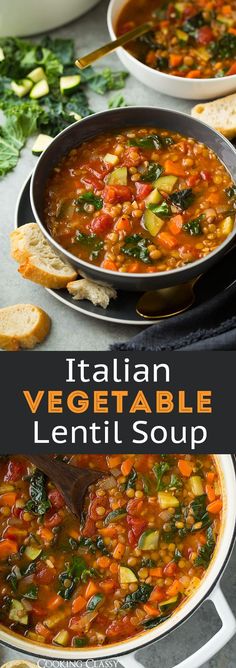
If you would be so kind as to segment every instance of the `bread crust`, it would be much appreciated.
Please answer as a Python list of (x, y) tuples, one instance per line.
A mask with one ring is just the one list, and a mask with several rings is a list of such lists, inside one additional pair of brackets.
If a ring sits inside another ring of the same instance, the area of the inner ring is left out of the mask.
[[(27, 349), (31, 349), (35, 347), (37, 343), (41, 343), (45, 339), (49, 332), (51, 327), (51, 319), (45, 311), (39, 307), (29, 304), (19, 304), (0, 309), (0, 348), (10, 351), (16, 351), (22, 348)], [(19, 318), (19, 313), (23, 320), (25, 318), (26, 312), (29, 319), (29, 327), (24, 333), (17, 331), (17, 321)], [(16, 319), (16, 329), (14, 333), (12, 331), (12, 322), (14, 319), (14, 315)], [(8, 326), (11, 331), (7, 331)], [(31, 316), (32, 322), (30, 322), (30, 318)]]

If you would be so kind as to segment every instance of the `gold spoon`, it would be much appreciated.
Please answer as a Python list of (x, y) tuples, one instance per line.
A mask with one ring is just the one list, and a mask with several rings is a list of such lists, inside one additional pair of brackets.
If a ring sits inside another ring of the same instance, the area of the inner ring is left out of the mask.
[(130, 41), (148, 32), (155, 26), (154, 22), (150, 21), (145, 23), (126, 33), (115, 40), (108, 43), (102, 46), (90, 53), (76, 60), (75, 64), (79, 69), (83, 69), (87, 67), (97, 60), (101, 58), (109, 53), (113, 51), (117, 48), (124, 45)]
[(153, 320), (158, 319), (168, 318), (181, 313), (185, 311), (192, 306), (195, 300), (194, 287), (200, 276), (199, 276), (191, 281), (177, 286), (150, 291), (143, 294), (139, 300), (136, 307), (136, 313), (144, 318)]

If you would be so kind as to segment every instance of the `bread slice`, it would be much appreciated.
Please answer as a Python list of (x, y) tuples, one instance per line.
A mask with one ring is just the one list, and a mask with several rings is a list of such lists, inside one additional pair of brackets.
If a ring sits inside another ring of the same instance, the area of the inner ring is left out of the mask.
[(20, 263), (19, 271), (23, 277), (48, 288), (57, 289), (66, 287), (67, 283), (76, 279), (77, 273), (72, 265), (61, 258), (47, 241), (36, 223), (28, 223), (11, 233), (11, 255), (16, 261)]
[(23, 659), (19, 660), (12, 660), (2, 664), (1, 668), (37, 668), (37, 664), (27, 660)]
[(70, 294), (73, 295), (73, 299), (77, 300), (81, 300), (85, 299), (91, 301), (94, 305), (103, 307), (105, 310), (108, 306), (111, 298), (115, 299), (117, 295), (116, 291), (112, 288), (108, 286), (98, 284), (92, 281), (85, 279), (82, 279), (68, 283), (67, 288)]
[(15, 351), (21, 348), (34, 348), (36, 344), (42, 342), (50, 331), (51, 321), (47, 313), (40, 308), (30, 304), (18, 304), (0, 309), (0, 348), (7, 350)]
[(218, 99), (208, 103), (202, 103), (198, 104), (192, 108), (191, 113), (193, 117), (203, 121), (211, 127), (219, 131), (226, 137), (230, 139), (234, 138), (236, 135), (236, 93), (231, 95)]

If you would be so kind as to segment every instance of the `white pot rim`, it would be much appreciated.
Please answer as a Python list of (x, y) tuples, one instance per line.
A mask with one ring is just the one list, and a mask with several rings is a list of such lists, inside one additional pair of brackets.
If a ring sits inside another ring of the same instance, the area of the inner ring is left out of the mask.
[(232, 489), (236, 489), (236, 464), (234, 455), (213, 455), (217, 466), (221, 481), (223, 496), (223, 513), (220, 534), (214, 557), (199, 587), (167, 621), (149, 631), (144, 631), (130, 639), (109, 645), (91, 649), (85, 648), (80, 649), (55, 647), (44, 645), (40, 645), (14, 633), (8, 631), (0, 625), (0, 642), (20, 652), (44, 659), (77, 660), (102, 659), (121, 656), (137, 650), (167, 636), (170, 632), (175, 630), (193, 614), (209, 596), (220, 580), (230, 557), (236, 536), (236, 509), (232, 503)]

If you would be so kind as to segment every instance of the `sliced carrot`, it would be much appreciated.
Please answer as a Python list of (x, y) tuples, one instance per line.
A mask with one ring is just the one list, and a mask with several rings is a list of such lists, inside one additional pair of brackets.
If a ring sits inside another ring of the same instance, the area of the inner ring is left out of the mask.
[(49, 629), (46, 628), (43, 623), (39, 622), (38, 621), (35, 627), (35, 632), (42, 636), (46, 639), (47, 639), (50, 637), (50, 633)]
[(158, 617), (158, 613), (157, 609), (148, 604), (144, 604), (143, 607), (144, 611), (150, 616), (156, 617), (157, 615)]
[(114, 588), (116, 586), (114, 580), (104, 580), (104, 581), (100, 583), (100, 588), (106, 593), (110, 593)]
[(88, 584), (86, 589), (85, 596), (86, 600), (88, 600), (88, 599), (99, 591), (97, 584), (93, 581), (91, 579)]
[(169, 249), (170, 249), (174, 248), (177, 244), (176, 238), (167, 232), (160, 232), (158, 236), (157, 237), (158, 241), (165, 247)]
[(208, 512), (213, 514), (217, 514), (221, 511), (222, 507), (222, 501), (219, 499), (216, 500), (207, 505), (207, 510)]
[(196, 78), (200, 78), (201, 72), (200, 74), (200, 70), (196, 70), (198, 69), (189, 71), (187, 75), (186, 74), (186, 78), (190, 78), (191, 79)]
[(117, 270), (117, 266), (116, 265), (113, 261), (106, 259), (105, 258), (102, 264), (102, 267), (108, 270), (115, 271)]
[(221, 13), (224, 15), (229, 16), (231, 14), (232, 10), (232, 9), (231, 5), (227, 4), (221, 7)]
[(164, 165), (165, 171), (166, 174), (170, 174), (175, 176), (184, 177), (186, 172), (185, 171), (182, 165), (181, 165), (177, 162), (171, 161), (173, 160), (167, 159), (169, 160), (166, 160)]
[(181, 64), (183, 60), (183, 56), (178, 54), (172, 53), (171, 53), (169, 57), (169, 67), (177, 67)]
[(54, 536), (53, 532), (49, 529), (43, 526), (41, 526), (37, 532), (40, 536), (45, 542), (50, 542), (54, 537)]
[(123, 461), (121, 467), (121, 471), (124, 476), (128, 476), (133, 466), (133, 462), (132, 459), (128, 458), (127, 459)]
[(206, 474), (206, 478), (207, 480), (210, 484), (213, 483), (213, 482), (215, 478), (215, 473), (210, 471)]
[(110, 563), (110, 558), (106, 556), (102, 556), (97, 559), (97, 564), (99, 568), (105, 569), (109, 567)]
[(129, 265), (128, 272), (130, 273), (134, 273), (138, 272), (139, 268), (139, 265), (137, 261), (135, 262), (134, 262)]
[(118, 527), (116, 526), (109, 526), (99, 530), (99, 533), (103, 536), (109, 537), (113, 537), (117, 535), (118, 531)]
[(206, 487), (206, 492), (209, 502), (213, 502), (215, 500), (216, 496), (214, 486), (210, 484), (207, 484)]
[(63, 602), (63, 598), (59, 595), (54, 595), (48, 600), (47, 607), (51, 610), (56, 610)]
[(11, 506), (13, 506), (15, 502), (17, 497), (17, 493), (13, 492), (8, 492), (10, 493), (1, 494), (0, 497), (0, 507), (7, 506), (13, 507)]
[[(233, 63), (230, 68), (226, 73), (226, 75), (235, 75), (236, 73), (236, 63)], [(236, 35), (236, 30), (235, 33)]]
[(125, 544), (118, 542), (118, 543), (115, 548), (113, 554), (114, 559), (119, 560), (121, 559), (125, 551)]
[(177, 216), (172, 217), (168, 223), (168, 226), (170, 231), (173, 235), (177, 235), (181, 232), (183, 225), (183, 217), (181, 214), (175, 215)]
[(171, 597), (174, 596), (175, 596), (182, 590), (182, 586), (179, 580), (174, 580), (174, 582), (168, 587), (167, 591), (167, 595)]
[(149, 574), (151, 577), (155, 577), (160, 578), (162, 577), (163, 571), (162, 567), (158, 567), (154, 568), (150, 568), (149, 570)]
[(235, 35), (236, 35), (236, 29), (234, 28), (229, 28), (228, 33)]
[(189, 460), (181, 459), (178, 462), (178, 467), (181, 474), (185, 477), (190, 477), (194, 467), (193, 463), (188, 461)]
[(152, 602), (160, 602), (165, 598), (165, 594), (164, 594), (162, 589), (158, 586), (155, 586), (149, 598), (149, 601)]
[(10, 554), (18, 552), (18, 547), (17, 542), (10, 539), (4, 539), (0, 540), (0, 559), (6, 559)]
[(81, 611), (86, 606), (87, 602), (85, 598), (83, 596), (79, 595), (73, 600), (72, 605), (72, 613), (75, 614)]
[(132, 228), (132, 226), (129, 220), (129, 219), (122, 218), (116, 223), (115, 228), (115, 230), (121, 231), (125, 231), (128, 233), (130, 233)]
[(116, 574), (118, 571), (119, 566), (118, 565), (116, 562), (112, 562), (110, 565), (110, 568), (109, 569), (112, 574)]
[(121, 463), (122, 459), (121, 455), (112, 455), (107, 457), (107, 463), (108, 467), (112, 469), (113, 468), (119, 467)]

